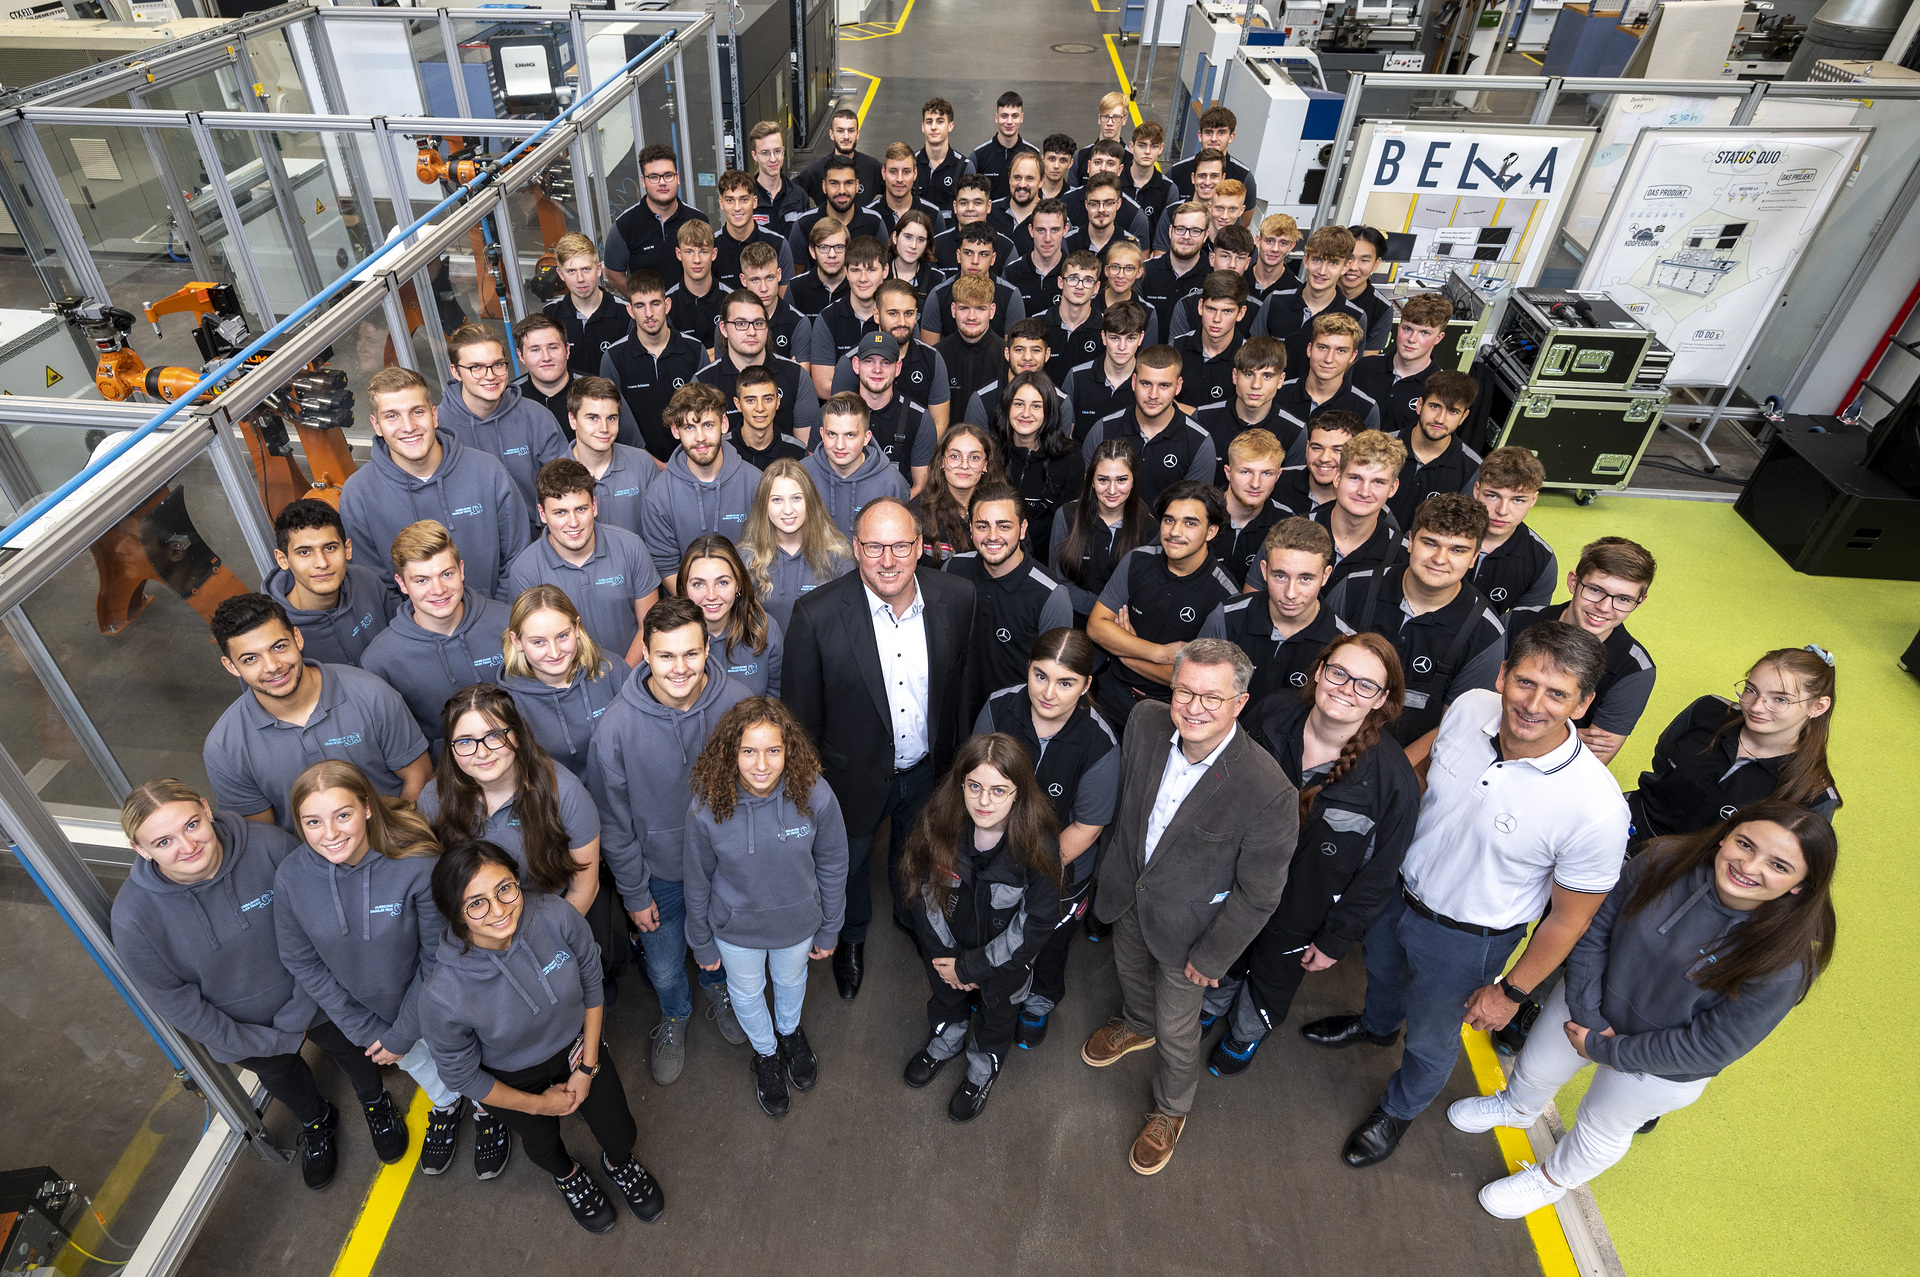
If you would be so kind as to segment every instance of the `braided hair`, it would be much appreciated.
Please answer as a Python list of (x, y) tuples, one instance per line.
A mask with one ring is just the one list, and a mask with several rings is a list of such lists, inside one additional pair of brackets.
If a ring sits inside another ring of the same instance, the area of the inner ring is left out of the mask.
[(1378, 742), (1384, 728), (1400, 716), (1404, 703), (1405, 683), (1401, 664), (1393, 645), (1381, 635), (1368, 632), (1335, 637), (1318, 655), (1301, 696), (1312, 704), (1320, 671), (1346, 646), (1362, 647), (1380, 661), (1386, 673), (1386, 696), (1380, 704), (1369, 711), (1356, 732), (1349, 738), (1329, 771), (1321, 782), (1303, 790), (1299, 798), (1299, 818), (1303, 828), (1309, 818), (1314, 802), (1324, 789), (1341, 781)]

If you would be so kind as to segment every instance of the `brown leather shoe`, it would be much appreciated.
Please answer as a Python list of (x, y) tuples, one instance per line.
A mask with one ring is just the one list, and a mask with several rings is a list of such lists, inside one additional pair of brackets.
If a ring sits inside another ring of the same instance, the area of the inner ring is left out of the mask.
[(1154, 1175), (1168, 1165), (1187, 1118), (1155, 1112), (1151, 1114), (1132, 1146), (1129, 1159), (1130, 1168), (1141, 1175)]
[(1100, 1068), (1108, 1066), (1130, 1053), (1152, 1047), (1157, 1043), (1155, 1037), (1136, 1034), (1127, 1027), (1123, 1019), (1115, 1018), (1094, 1033), (1083, 1047), (1081, 1053), (1083, 1061), (1093, 1067)]

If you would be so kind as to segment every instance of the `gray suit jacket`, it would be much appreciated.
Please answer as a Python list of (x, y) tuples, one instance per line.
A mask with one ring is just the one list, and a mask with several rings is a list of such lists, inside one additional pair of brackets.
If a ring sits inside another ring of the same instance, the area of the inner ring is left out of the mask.
[(1149, 699), (1136, 706), (1125, 726), (1121, 799), (1100, 864), (1096, 914), (1109, 924), (1135, 908), (1149, 950), (1160, 965), (1183, 968), (1188, 962), (1208, 978), (1220, 979), (1264, 925), (1280, 901), (1298, 836), (1298, 792), (1271, 756), (1254, 742), (1243, 724), (1212, 767), (1189, 794), (1162, 835), (1150, 864), (1143, 861), (1146, 834), (1166, 762), (1173, 728), (1170, 705)]

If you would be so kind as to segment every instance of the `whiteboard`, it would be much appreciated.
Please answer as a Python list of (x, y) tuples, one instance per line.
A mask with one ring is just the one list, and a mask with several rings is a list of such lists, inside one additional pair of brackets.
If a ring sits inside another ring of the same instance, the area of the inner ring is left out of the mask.
[(1801, 257), (1855, 167), (1871, 128), (1782, 130), (1649, 127), (1641, 132), (1626, 162), (1581, 274), (1580, 289), (1604, 291), (1675, 352), (1666, 384), (1714, 387), (1732, 386)]

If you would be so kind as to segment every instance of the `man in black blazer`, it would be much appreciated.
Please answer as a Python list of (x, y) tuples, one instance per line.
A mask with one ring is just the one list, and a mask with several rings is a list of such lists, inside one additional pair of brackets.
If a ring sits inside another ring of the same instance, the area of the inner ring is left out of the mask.
[(1160, 1062), (1153, 1085), (1154, 1110), (1131, 1148), (1130, 1168), (1146, 1176), (1164, 1168), (1183, 1129), (1201, 1070), (1201, 1000), (1253, 940), (1280, 902), (1297, 837), (1299, 793), (1277, 764), (1237, 723), (1253, 668), (1245, 653), (1226, 640), (1202, 638), (1182, 645), (1173, 664), (1172, 703), (1147, 700), (1133, 708), (1123, 738), (1121, 798), (1098, 871), (1096, 916), (1111, 924), (1115, 966), (1123, 996), (1121, 1014), (1093, 1034), (1081, 1052), (1085, 1063), (1102, 1068), (1135, 1051), (1157, 1046)]
[(963, 579), (917, 566), (923, 549), (918, 520), (905, 502), (882, 496), (866, 505), (855, 520), (856, 571), (803, 595), (795, 606), (786, 639), (782, 696), (812, 736), (847, 825), (849, 856), (845, 922), (832, 964), (841, 997), (854, 998), (863, 978), (865, 937), (872, 910), (868, 855), (882, 822), (890, 822), (887, 872), (895, 920), (906, 926), (896, 867), (916, 820), (968, 728), (963, 712), (963, 676), (974, 611), (974, 586)]

